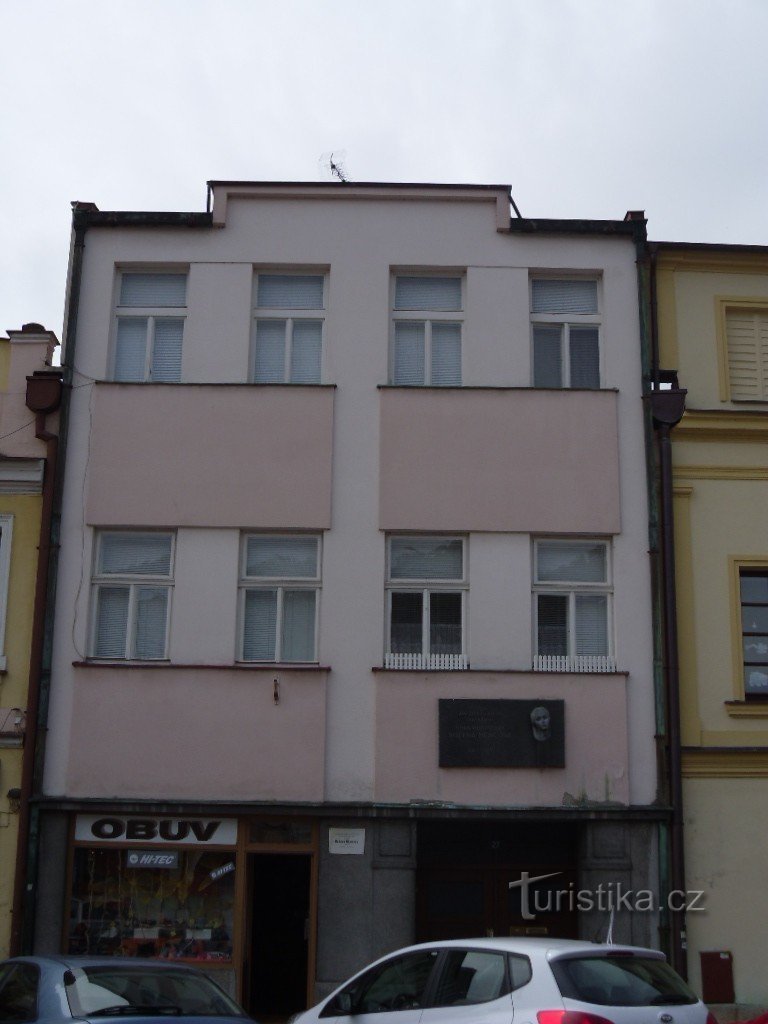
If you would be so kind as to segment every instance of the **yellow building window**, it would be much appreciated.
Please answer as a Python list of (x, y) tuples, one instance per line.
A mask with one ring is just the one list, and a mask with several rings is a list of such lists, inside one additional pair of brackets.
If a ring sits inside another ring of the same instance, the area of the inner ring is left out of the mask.
[(735, 401), (768, 401), (768, 309), (728, 307), (725, 314), (726, 325), (727, 357), (730, 398)]

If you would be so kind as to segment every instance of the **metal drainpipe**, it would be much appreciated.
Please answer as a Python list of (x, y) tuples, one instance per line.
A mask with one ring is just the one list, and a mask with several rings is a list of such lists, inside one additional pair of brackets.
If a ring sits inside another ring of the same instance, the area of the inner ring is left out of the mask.
[(46, 430), (46, 416), (59, 407), (61, 398), (61, 375), (45, 371), (27, 378), (27, 405), (36, 415), (35, 436), (46, 443), (46, 452), (33, 617), (24, 744), (22, 760), (21, 792), (11, 922), (10, 955), (15, 956), (21, 952), (22, 924), (27, 876), (26, 852), (30, 830), (31, 797), (33, 792), (34, 770), (39, 706), (46, 599), (48, 587), (50, 549), (50, 534), (53, 506), (54, 484), (57, 470), (58, 436)]
[(37, 894), (37, 884), (40, 847), (40, 811), (35, 799), (42, 791), (43, 770), (51, 678), (52, 648), (64, 473), (65, 469), (72, 381), (75, 362), (77, 326), (85, 236), (89, 223), (87, 210), (73, 206), (73, 233), (62, 366), (63, 382), (60, 410), (57, 461), (57, 472), (53, 478), (47, 566), (47, 592), (39, 664), (40, 668), (36, 739), (30, 756), (33, 760), (27, 845), (19, 856), (27, 856), (24, 871), (24, 891), (20, 893), (21, 904), (15, 926), (19, 933), (17, 941), (22, 955), (33, 952)]

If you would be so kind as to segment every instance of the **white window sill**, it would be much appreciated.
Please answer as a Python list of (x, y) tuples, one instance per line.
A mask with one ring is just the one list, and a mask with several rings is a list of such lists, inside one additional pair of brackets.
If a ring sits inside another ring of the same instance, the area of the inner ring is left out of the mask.
[(467, 657), (463, 654), (425, 655), (421, 654), (402, 654), (386, 653), (384, 657), (384, 665), (385, 669), (410, 670), (462, 670), (468, 668)]
[(533, 670), (545, 672), (613, 673), (617, 672), (615, 658), (608, 656), (556, 656), (536, 655), (533, 660)]

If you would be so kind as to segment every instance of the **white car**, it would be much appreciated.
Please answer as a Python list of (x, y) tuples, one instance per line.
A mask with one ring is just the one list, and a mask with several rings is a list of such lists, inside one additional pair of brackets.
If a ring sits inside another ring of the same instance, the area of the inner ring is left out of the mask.
[(560, 1024), (718, 1024), (707, 1008), (672, 969), (661, 952), (638, 947), (600, 944), (576, 940), (535, 938), (481, 938), (427, 943), (398, 950), (368, 966), (314, 1007), (293, 1018), (291, 1024), (348, 1023), (358, 1024), (513, 1024)]

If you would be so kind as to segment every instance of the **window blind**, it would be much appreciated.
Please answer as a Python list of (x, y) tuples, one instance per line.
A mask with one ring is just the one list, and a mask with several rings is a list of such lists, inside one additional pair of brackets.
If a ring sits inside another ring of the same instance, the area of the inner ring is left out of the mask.
[(282, 644), (281, 661), (312, 662), (315, 658), (315, 614), (316, 592), (312, 590), (284, 590), (283, 596)]
[(554, 313), (596, 314), (598, 310), (597, 293), (597, 281), (585, 279), (560, 280), (544, 278), (534, 278), (532, 282), (532, 313)]
[(393, 383), (397, 385), (414, 386), (423, 386), (425, 382), (425, 324), (395, 322), (394, 362), (393, 371)]
[(461, 278), (452, 277), (397, 276), (395, 287), (395, 310), (451, 311), (458, 311), (462, 309)]
[(256, 326), (254, 374), (254, 381), (261, 383), (283, 383), (285, 378), (285, 355), (286, 321), (260, 320)]
[(187, 275), (183, 273), (170, 274), (164, 273), (125, 273), (121, 274), (121, 283), (119, 305), (126, 307), (156, 308), (161, 307), (184, 307), (186, 303), (186, 283)]
[(391, 653), (400, 654), (422, 654), (423, 638), (423, 596), (421, 591), (411, 592), (392, 592), (391, 599), (390, 647)]
[(431, 384), (437, 386), (461, 386), (461, 325), (457, 324), (434, 322), (431, 329)]
[(178, 382), (181, 378), (181, 367), (183, 324), (183, 319), (156, 318), (154, 326), (154, 337), (151, 370), (151, 380), (159, 382)]
[(246, 575), (250, 577), (277, 578), (318, 578), (318, 538), (300, 536), (288, 537), (253, 536), (248, 538), (246, 546)]
[(462, 654), (462, 594), (438, 591), (430, 594), (430, 633), (429, 654)]
[(463, 579), (463, 543), (461, 539), (439, 538), (392, 537), (390, 541), (390, 579)]
[(600, 384), (599, 359), (599, 333), (597, 328), (590, 327), (570, 326), (569, 331), (570, 357), (570, 387), (575, 388), (598, 388)]
[(607, 655), (609, 650), (608, 645), (607, 596), (603, 595), (597, 595), (577, 594), (575, 598), (575, 652), (577, 656), (600, 655)]
[(275, 649), (277, 610), (277, 590), (248, 590), (245, 595), (243, 631), (243, 661), (274, 661), (276, 657)]
[(606, 545), (601, 543), (559, 543), (539, 542), (537, 546), (537, 579), (542, 582), (552, 581), (557, 582), (598, 582), (602, 583), (607, 581), (607, 558)]
[(537, 650), (539, 655), (564, 656), (568, 655), (568, 597), (564, 595), (539, 594), (537, 602)]
[(726, 328), (730, 390), (731, 398), (738, 400), (768, 400), (768, 312), (733, 309), (726, 312)]
[(533, 375), (534, 387), (543, 388), (562, 388), (562, 327), (535, 325), (533, 329)]
[(168, 601), (168, 587), (138, 587), (136, 598), (136, 617), (134, 657), (138, 659), (162, 659), (165, 654), (165, 641)]
[(258, 274), (257, 306), (262, 308), (309, 309), (323, 309), (323, 289), (324, 279), (322, 275), (298, 275)]
[(129, 599), (129, 587), (108, 587), (102, 586), (97, 589), (96, 610), (96, 624), (94, 642), (94, 656), (101, 658), (125, 658), (125, 654)]
[(165, 534), (105, 533), (100, 537), (99, 574), (169, 576), (171, 564), (171, 537)]
[(148, 324), (147, 318), (139, 317), (119, 317), (118, 322), (115, 359), (115, 380), (129, 382), (143, 381), (145, 377), (146, 347)]
[(297, 383), (319, 383), (321, 370), (321, 351), (322, 325), (321, 321), (301, 320), (294, 320), (293, 325), (291, 352), (290, 381)]

